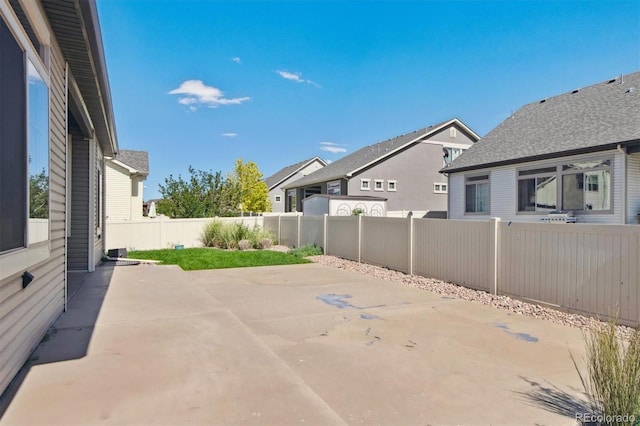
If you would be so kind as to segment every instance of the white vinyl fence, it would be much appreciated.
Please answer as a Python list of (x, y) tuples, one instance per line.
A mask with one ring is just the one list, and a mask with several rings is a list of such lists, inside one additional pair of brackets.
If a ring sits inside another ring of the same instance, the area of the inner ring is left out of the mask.
[(576, 312), (604, 318), (617, 315), (621, 324), (637, 326), (640, 315), (640, 226), (628, 225), (556, 224), (501, 222), (498, 218), (482, 221), (365, 217), (360, 216), (340, 217), (267, 218), (263, 225), (281, 237), (281, 244), (297, 246), (315, 243), (324, 248), (326, 254), (377, 265), (408, 273), (431, 277), (496, 294), (502, 294), (571, 312)]
[(125, 248), (130, 251), (135, 250), (146, 250), (172, 248), (177, 245), (182, 245), (187, 248), (202, 246), (201, 238), (205, 225), (215, 220), (223, 222), (236, 222), (243, 223), (252, 229), (254, 226), (263, 227), (263, 217), (259, 216), (246, 217), (214, 218), (172, 219), (162, 216), (132, 221), (107, 221), (105, 236), (106, 249)]

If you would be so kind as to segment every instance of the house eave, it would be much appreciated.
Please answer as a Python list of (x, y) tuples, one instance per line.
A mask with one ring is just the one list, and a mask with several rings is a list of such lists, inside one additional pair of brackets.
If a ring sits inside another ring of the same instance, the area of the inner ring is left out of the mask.
[[(301, 170), (308, 166), (310, 164), (317, 160), (320, 161), (326, 167), (327, 163), (319, 157), (316, 156), (294, 171), (276, 183), (269, 187), (269, 191), (270, 191), (297, 173)], [(284, 186), (283, 189), (287, 189)]]
[(627, 153), (631, 153), (628, 148), (633, 148), (635, 152), (640, 152), (640, 139), (618, 142), (602, 145), (545, 154), (506, 160), (463, 167), (451, 168), (443, 168), (438, 173), (447, 174), (456, 173), (497, 167), (551, 159), (562, 157), (585, 154), (611, 150), (615, 149), (619, 146), (625, 147)]
[(41, 2), (59, 45), (74, 77), (94, 126), (95, 134), (105, 155), (114, 156), (118, 150), (118, 146), (108, 78), (100, 28), (95, 0), (41, 0)]

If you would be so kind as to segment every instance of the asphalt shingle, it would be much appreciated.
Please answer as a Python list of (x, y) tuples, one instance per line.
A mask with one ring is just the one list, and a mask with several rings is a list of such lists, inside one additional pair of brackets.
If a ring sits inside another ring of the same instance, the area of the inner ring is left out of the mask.
[(147, 151), (125, 150), (120, 150), (116, 155), (115, 159), (129, 166), (134, 169), (138, 170), (141, 174), (148, 175), (149, 173), (149, 164), (148, 153)]
[(595, 150), (620, 143), (640, 140), (640, 71), (560, 95), (528, 104), (519, 109), (512, 117), (508, 118), (471, 147), (442, 171), (449, 172), (469, 170), (497, 165), (529, 161), (562, 153), (579, 152), (583, 150)]

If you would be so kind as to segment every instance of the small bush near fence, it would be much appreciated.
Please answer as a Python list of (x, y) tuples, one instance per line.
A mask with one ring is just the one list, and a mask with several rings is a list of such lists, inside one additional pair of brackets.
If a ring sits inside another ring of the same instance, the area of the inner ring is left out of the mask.
[(215, 220), (205, 226), (201, 238), (202, 243), (206, 247), (212, 247), (224, 249), (235, 249), (239, 248), (245, 250), (251, 248), (259, 249), (268, 248), (273, 244), (275, 238), (271, 232), (258, 227), (252, 229), (241, 223), (225, 223)]
[(288, 253), (301, 258), (311, 256), (322, 255), (323, 251), (321, 247), (319, 247), (315, 245), (307, 245), (299, 248), (295, 248), (288, 251)]

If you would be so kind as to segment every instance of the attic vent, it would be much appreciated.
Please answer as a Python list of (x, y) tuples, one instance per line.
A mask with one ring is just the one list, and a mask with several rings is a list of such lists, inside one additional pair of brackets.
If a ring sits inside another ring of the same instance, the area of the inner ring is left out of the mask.
[(546, 101), (546, 99), (544, 99), (539, 102), (541, 103), (545, 103)]
[(609, 79), (608, 84), (614, 83), (616, 80), (615, 78), (610, 80)]
[(574, 94), (578, 93), (580, 89), (576, 89), (572, 91), (572, 94)]

